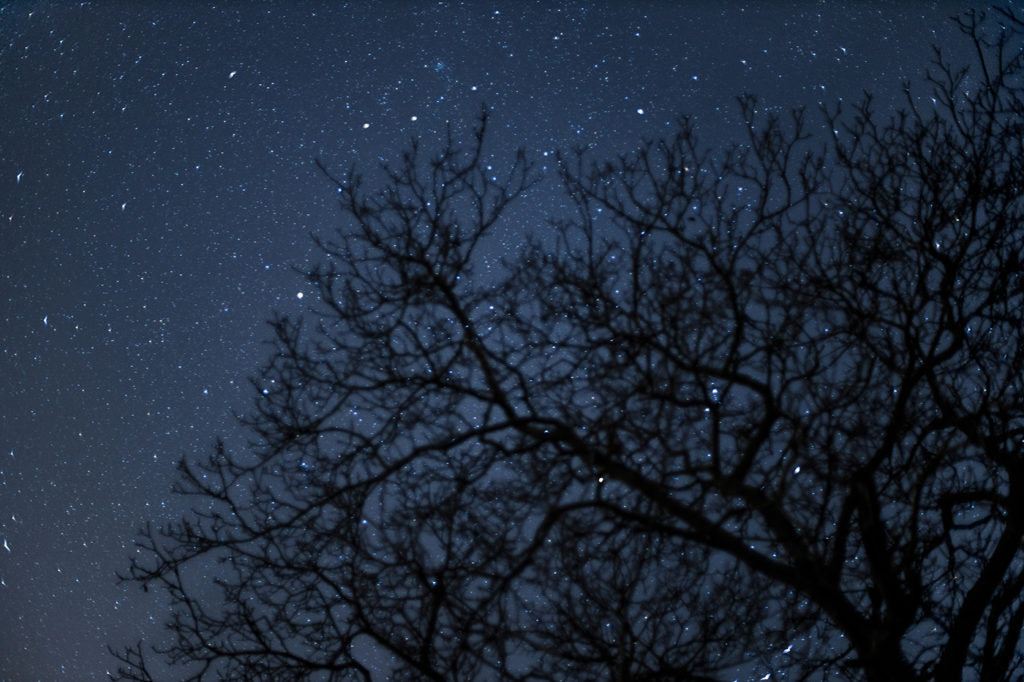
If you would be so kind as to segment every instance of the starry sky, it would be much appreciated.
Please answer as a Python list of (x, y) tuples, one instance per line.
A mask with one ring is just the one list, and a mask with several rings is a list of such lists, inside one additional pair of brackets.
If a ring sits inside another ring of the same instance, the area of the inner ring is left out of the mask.
[[(332, 186), (314, 165), (318, 157), (334, 169), (391, 159), (412, 136), (436, 144), (447, 127), (466, 131), (485, 102), (491, 109), (492, 149), (523, 148), (544, 166), (556, 150), (587, 144), (599, 156), (628, 151), (642, 139), (667, 134), (680, 113), (692, 114), (709, 145), (733, 139), (739, 131), (734, 95), (750, 91), (779, 108), (855, 98), (867, 88), (891, 107), (904, 80), (922, 77), (934, 41), (954, 55), (967, 55), (966, 45), (948, 19), (964, 2), (538, 2), (495, 0), (464, 2), (249, 2), (199, 3), (113, 0), (93, 3), (0, 1), (0, 541), (0, 680), (101, 680), (114, 665), (105, 648), (157, 635), (165, 611), (158, 595), (116, 583), (115, 571), (126, 569), (133, 533), (145, 521), (161, 522), (183, 512), (185, 503), (169, 494), (177, 458), (205, 455), (218, 434), (242, 442), (232, 414), (247, 410), (252, 390), (248, 382), (265, 356), (270, 312), (303, 313), (314, 294), (295, 271), (316, 260), (309, 234), (326, 234), (341, 225)], [(560, 205), (553, 179), (505, 227), (493, 247), (509, 254)]]

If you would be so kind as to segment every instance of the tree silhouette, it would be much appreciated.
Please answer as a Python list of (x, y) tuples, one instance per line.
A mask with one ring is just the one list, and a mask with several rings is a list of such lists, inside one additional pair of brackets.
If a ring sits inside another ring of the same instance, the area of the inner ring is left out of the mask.
[[(934, 67), (895, 114), (878, 113), (867, 96), (858, 106), (826, 108), (821, 129), (801, 109), (781, 116), (740, 98), (749, 137), (728, 149), (707, 149), (684, 117), (674, 135), (607, 163), (581, 152), (562, 155), (559, 172), (568, 210), (503, 261), (491, 258), (494, 231), (515, 201), (529, 195), (540, 175), (521, 152), (499, 173), (486, 145), (486, 112), (465, 144), (452, 132), (438, 153), (413, 144), (376, 184), (354, 171), (335, 179), (346, 219), (308, 279), (320, 291), (316, 320), (273, 319), (277, 347), (257, 380), (249, 449), (234, 451), (221, 444), (203, 462), (182, 461), (177, 491), (196, 497), (195, 510), (176, 524), (140, 531), (129, 579), (164, 588), (174, 606), (160, 660), (191, 680), (370, 680), (370, 658), (385, 659), (394, 680), (719, 680), (753, 668), (790, 679), (921, 680), (1008, 680), (1024, 675), (1024, 270), (1024, 111), (1020, 17), (1000, 10), (959, 18), (979, 57), (970, 70), (953, 67), (937, 49)], [(142, 643), (119, 652), (120, 679), (152, 680)]]

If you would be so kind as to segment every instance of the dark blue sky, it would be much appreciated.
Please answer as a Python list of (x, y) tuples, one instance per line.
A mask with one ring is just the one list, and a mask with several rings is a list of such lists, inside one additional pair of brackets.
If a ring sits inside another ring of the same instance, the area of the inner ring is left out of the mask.
[[(609, 155), (668, 132), (678, 113), (693, 114), (709, 143), (737, 135), (734, 94), (751, 91), (776, 108), (856, 97), (867, 88), (891, 104), (902, 80), (922, 76), (933, 40), (955, 52), (965, 47), (947, 17), (965, 3), (823, 2), (495, 2), (223, 3), (212, 7), (190, 2), (0, 2), (0, 541), (0, 680), (100, 680), (113, 664), (104, 647), (155, 634), (164, 612), (154, 595), (116, 585), (114, 571), (125, 568), (134, 530), (146, 520), (165, 520), (185, 507), (169, 494), (177, 457), (202, 455), (218, 434), (238, 438), (231, 413), (247, 409), (251, 376), (262, 360), (270, 311), (302, 312), (303, 279), (292, 271), (313, 261), (309, 233), (338, 227), (331, 185), (315, 170), (314, 157), (339, 168), (391, 158), (412, 135), (436, 142), (447, 124), (464, 131), (485, 101), (492, 109), (494, 152), (521, 146), (541, 162), (556, 150), (583, 144)], [(512, 253), (527, 230), (541, 228), (545, 215), (558, 209), (551, 182), (507, 226), (495, 248)]]

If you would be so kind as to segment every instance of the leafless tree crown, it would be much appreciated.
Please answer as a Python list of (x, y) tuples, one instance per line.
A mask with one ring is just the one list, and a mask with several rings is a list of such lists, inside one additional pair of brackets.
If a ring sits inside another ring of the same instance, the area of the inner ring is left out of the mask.
[(773, 670), (789, 679), (914, 680), (1010, 680), (1024, 676), (1024, 269), (1024, 109), (1020, 17), (998, 9), (959, 20), (978, 51), (970, 70), (959, 70), (938, 52), (926, 82), (908, 85), (903, 106), (891, 114), (862, 103), (779, 115), (749, 97), (739, 99), (748, 137), (728, 149), (706, 149), (685, 117), (671, 137), (646, 143), (634, 154), (601, 163), (583, 151), (560, 157), (560, 184), (570, 210), (531, 234), (520, 251), (494, 259), (495, 230), (541, 178), (523, 153), (500, 165), (487, 150), (486, 112), (465, 142), (452, 132), (439, 150), (412, 145), (377, 183), (353, 171), (335, 179), (345, 219), (309, 278), (321, 300), (316, 320), (273, 319), (278, 347), (257, 380), (251, 448), (236, 453), (221, 445), (202, 462), (183, 461), (178, 489), (196, 498), (195, 512), (169, 527), (143, 529), (129, 578), (166, 589), (173, 606), (168, 640), (152, 654), (141, 645), (120, 651), (120, 679), (150, 680), (154, 658), (192, 680), (372, 680), (370, 660), (384, 660), (395, 680), (732, 680), (736, 670)]

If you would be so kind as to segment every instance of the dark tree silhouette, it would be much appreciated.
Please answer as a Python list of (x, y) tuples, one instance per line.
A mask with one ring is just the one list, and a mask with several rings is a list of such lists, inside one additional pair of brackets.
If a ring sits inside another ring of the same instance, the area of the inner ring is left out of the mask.
[[(633, 155), (599, 164), (582, 151), (560, 159), (567, 214), (534, 231), (522, 252), (494, 260), (494, 230), (540, 177), (521, 152), (500, 174), (486, 147), (486, 114), (465, 144), (452, 132), (438, 154), (413, 145), (376, 185), (353, 171), (336, 181), (346, 219), (308, 279), (320, 292), (315, 321), (275, 318), (276, 350), (258, 378), (249, 449), (235, 452), (221, 445), (203, 462), (182, 461), (178, 490), (198, 500), (181, 522), (141, 531), (129, 579), (165, 589), (173, 605), (168, 642), (153, 654), (189, 679), (302, 680), (371, 679), (369, 659), (387, 660), (395, 680), (718, 680), (755, 670), (794, 679), (917, 680), (1009, 680), (1024, 676), (1024, 110), (1020, 17), (997, 10), (958, 20), (977, 48), (977, 63), (962, 71), (937, 55), (926, 82), (908, 86), (902, 110), (879, 114), (868, 97), (854, 108), (826, 108), (820, 128), (803, 110), (779, 116), (741, 97), (749, 137), (729, 149), (707, 149), (684, 117), (673, 137), (645, 144)], [(119, 652), (120, 679), (151, 680), (142, 643)]]

